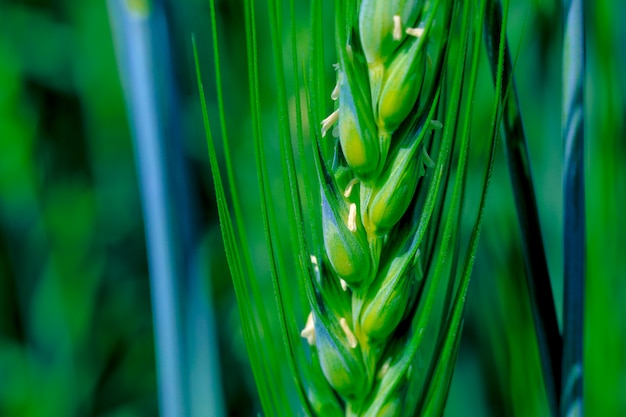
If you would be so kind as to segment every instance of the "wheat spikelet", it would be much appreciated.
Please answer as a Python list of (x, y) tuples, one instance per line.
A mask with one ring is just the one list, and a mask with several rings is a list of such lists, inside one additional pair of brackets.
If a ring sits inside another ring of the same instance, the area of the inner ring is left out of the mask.
[[(333, 152), (322, 153), (321, 191), (324, 261), (320, 273), (325, 291), (310, 317), (301, 335), (314, 347), (324, 377), (345, 403), (347, 415), (399, 416), (406, 404), (401, 392), (409, 385), (409, 378), (398, 384), (397, 393), (375, 408), (377, 392), (383, 384), (396, 343), (399, 323), (412, 312), (422, 281), (420, 251), (411, 250), (411, 235), (404, 226), (415, 213), (424, 174), (432, 162), (428, 154), (431, 130), (442, 126), (430, 118), (435, 105), (433, 82), (435, 78), (432, 57), (440, 58), (443, 43), (436, 34), (450, 7), (448, 3), (401, 0), (363, 0), (356, 12), (358, 24), (350, 28), (345, 41), (338, 42), (340, 60), (337, 71), (337, 84), (330, 97), (337, 102), (335, 111), (322, 122), (322, 141), (331, 141)], [(327, 134), (336, 122), (338, 139)], [(324, 403), (323, 399), (313, 393), (312, 403)]]

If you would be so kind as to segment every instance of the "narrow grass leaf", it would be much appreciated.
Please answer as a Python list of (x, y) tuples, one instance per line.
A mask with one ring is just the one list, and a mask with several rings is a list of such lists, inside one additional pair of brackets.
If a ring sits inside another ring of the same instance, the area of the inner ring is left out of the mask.
[[(491, 0), (488, 5), (485, 32), (488, 54), (495, 82), (501, 76), (504, 82), (512, 84), (510, 89), (501, 89), (505, 116), (502, 121), (502, 136), (513, 189), (522, 239), (522, 249), (531, 304), (540, 353), (548, 400), (550, 404), (552, 415), (557, 414), (559, 400), (557, 395), (560, 391), (562, 340), (559, 330), (553, 295), (539, 220), (536, 198), (531, 172), (529, 157), (513, 75), (513, 69), (502, 21), (507, 19), (507, 9), (503, 17), (500, 1)], [(495, 58), (504, 53), (504, 61)]]

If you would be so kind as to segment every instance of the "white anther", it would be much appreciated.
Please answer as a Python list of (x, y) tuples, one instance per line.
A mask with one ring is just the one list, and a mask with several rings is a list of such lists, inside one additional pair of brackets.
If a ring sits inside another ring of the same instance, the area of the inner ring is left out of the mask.
[(315, 255), (311, 255), (310, 257), (313, 268), (316, 273), (319, 273), (319, 265), (317, 259)]
[(417, 27), (419, 28), (407, 28), (405, 31), (406, 34), (419, 38), (424, 32), (424, 30), (425, 29)]
[(388, 357), (383, 364), (380, 369), (377, 375), (377, 379), (382, 379), (388, 371), (390, 367), (391, 359), (391, 357)]
[(348, 184), (343, 194), (345, 198), (349, 198), (351, 195), (352, 191), (354, 187), (358, 182), (358, 178), (353, 178)]
[(340, 278), (340, 283), (341, 287), (344, 292), (348, 290), (348, 285), (346, 281)]
[(305, 338), (310, 346), (314, 345), (316, 340), (315, 335), (314, 321), (312, 311), (308, 316), (306, 324), (304, 328), (300, 333), (301, 337)]
[(345, 318), (341, 318), (339, 322), (340, 325), (345, 334), (348, 341), (349, 346), (353, 349), (357, 347), (358, 343), (358, 342), (354, 334), (349, 327), (347, 322)]
[(356, 209), (356, 205), (355, 203), (351, 203), (349, 208), (348, 223), (348, 229), (353, 233), (357, 231), (356, 218), (357, 213)]
[(401, 40), (402, 36), (402, 28), (401, 17), (398, 15), (394, 15), (393, 18), (394, 25), (393, 30), (393, 39), (397, 41)]
[(339, 98), (339, 91), (340, 87), (338, 82), (331, 93), (331, 98), (334, 102), (335, 101)]
[(329, 129), (337, 122), (338, 118), (339, 110), (337, 109), (321, 122), (322, 127), (321, 131), (322, 135), (324, 138), (326, 134)]

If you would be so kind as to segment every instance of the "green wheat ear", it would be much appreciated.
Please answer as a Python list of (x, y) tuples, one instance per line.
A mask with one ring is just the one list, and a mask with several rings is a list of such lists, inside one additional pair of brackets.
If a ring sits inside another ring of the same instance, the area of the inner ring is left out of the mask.
[[(254, 269), (233, 176), (222, 91), (215, 4), (211, 2), (218, 107), (228, 181), (222, 180), (197, 66), (211, 163), (224, 241), (241, 314), (245, 339), (262, 405), (267, 415), (372, 416), (437, 415), (442, 413), (460, 340), (461, 316), (474, 257), (495, 150), (496, 122), (500, 117), (500, 104), (494, 101), (491, 131), (479, 136), (488, 140), (489, 153), (482, 160), (484, 175), (477, 189), (466, 185), (472, 114), (472, 101), (477, 75), (485, 1), (337, 0), (335, 4), (336, 88), (326, 91), (323, 33), (329, 29), (324, 25), (321, 0), (313, 0), (308, 31), (311, 46), (303, 56), (297, 47), (295, 2), (289, 1), (288, 52), (283, 51), (283, 3), (276, 0), (267, 0), (278, 106), (278, 137), (263, 135), (257, 47), (255, 0), (245, 1), (246, 33), (252, 134), (266, 247), (274, 296), (269, 302), (258, 288), (261, 277)], [(266, 144), (278, 138), (290, 251), (287, 257), (280, 249), (283, 240), (269, 186), (272, 180), (267, 165)], [(298, 94), (304, 84), (308, 106), (289, 114), (288, 93)], [(465, 193), (478, 194), (480, 203), (470, 206), (464, 200)], [(301, 61), (310, 62), (308, 74), (300, 74)], [(302, 117), (307, 114), (310, 130), (305, 133)], [(314, 160), (315, 172), (308, 169), (307, 158)]]

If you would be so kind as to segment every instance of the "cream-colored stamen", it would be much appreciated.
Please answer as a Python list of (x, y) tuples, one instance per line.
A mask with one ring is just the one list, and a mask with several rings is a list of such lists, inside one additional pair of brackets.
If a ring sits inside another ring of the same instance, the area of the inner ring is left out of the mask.
[(314, 345), (316, 340), (315, 338), (315, 334), (314, 321), (312, 311), (308, 316), (306, 324), (304, 328), (300, 333), (301, 337), (305, 338), (310, 346)]
[(357, 213), (356, 210), (356, 205), (355, 203), (351, 203), (349, 208), (348, 223), (348, 229), (353, 233), (357, 231), (356, 218)]
[(419, 38), (424, 32), (424, 30), (425, 29), (417, 27), (419, 28), (407, 28), (405, 31), (406, 34)]
[(331, 98), (334, 102), (335, 101), (338, 99), (339, 95), (339, 84), (338, 82), (331, 93)]
[(345, 198), (349, 198), (351, 195), (354, 185), (355, 185), (359, 182), (358, 178), (353, 178), (348, 184), (343, 194)]
[(394, 15), (393, 18), (394, 25), (393, 32), (393, 39), (397, 41), (401, 40), (402, 34), (402, 28), (401, 17), (398, 15)]
[(346, 281), (340, 278), (340, 283), (341, 287), (344, 292), (347, 291), (348, 287), (348, 285)]
[(311, 255), (310, 257), (311, 263), (313, 266), (314, 271), (317, 273), (319, 272), (319, 265), (317, 259), (318, 258), (314, 255)]
[(327, 132), (332, 126), (332, 125), (336, 123), (338, 119), (339, 110), (337, 109), (321, 122), (322, 127), (321, 131), (322, 135), (324, 138)]
[(349, 346), (353, 349), (357, 347), (358, 343), (358, 342), (354, 334), (349, 327), (347, 322), (345, 318), (341, 318), (339, 322), (340, 325), (345, 334), (348, 341)]

